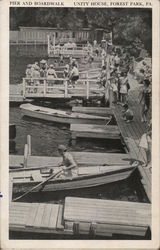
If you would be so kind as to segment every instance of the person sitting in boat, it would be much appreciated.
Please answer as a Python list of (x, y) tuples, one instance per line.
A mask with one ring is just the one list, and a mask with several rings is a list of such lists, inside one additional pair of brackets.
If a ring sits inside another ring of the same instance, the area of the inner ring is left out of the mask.
[(73, 64), (73, 67), (70, 73), (70, 77), (69, 77), (71, 81), (72, 86), (74, 86), (76, 82), (79, 78), (79, 71), (76, 64)]
[(67, 147), (63, 145), (59, 145), (58, 147), (58, 151), (60, 155), (61, 155), (63, 159), (62, 163), (59, 164), (59, 167), (61, 167), (63, 171), (63, 173), (62, 173), (58, 176), (56, 177), (71, 177), (76, 176), (78, 175), (77, 166), (76, 162), (73, 157), (68, 151), (67, 153)]
[(53, 79), (57, 78), (57, 77), (56, 73), (54, 69), (54, 65), (52, 63), (47, 71), (47, 80), (49, 80), (49, 85), (53, 85), (54, 83)]

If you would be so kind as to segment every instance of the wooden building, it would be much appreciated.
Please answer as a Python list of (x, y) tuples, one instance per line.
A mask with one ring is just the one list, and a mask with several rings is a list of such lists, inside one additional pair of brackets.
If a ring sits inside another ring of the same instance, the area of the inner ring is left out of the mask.
[(63, 43), (61, 44), (71, 41), (77, 43), (85, 43), (88, 41), (98, 40), (96, 41), (99, 42), (104, 38), (106, 38), (106, 35), (110, 37), (111, 36), (108, 30), (100, 29), (93, 29), (95, 30), (88, 28), (82, 28), (75, 30), (66, 29), (62, 28), (40, 27), (24, 27), (20, 26), (18, 31), (10, 31), (10, 42), (13, 43), (35, 43), (33, 42), (47, 44), (48, 40), (48, 35), (51, 36), (55, 36), (55, 39), (56, 43)]

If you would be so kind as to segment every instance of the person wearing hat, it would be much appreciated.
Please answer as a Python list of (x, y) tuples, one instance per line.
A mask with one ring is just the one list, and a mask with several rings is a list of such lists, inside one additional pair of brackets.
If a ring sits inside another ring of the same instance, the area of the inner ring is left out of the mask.
[(58, 151), (60, 155), (61, 155), (63, 159), (62, 163), (59, 164), (59, 168), (60, 166), (63, 170), (63, 174), (59, 175), (62, 177), (69, 177), (76, 176), (77, 174), (77, 165), (72, 155), (67, 151), (67, 147), (64, 145), (59, 145), (58, 147)]

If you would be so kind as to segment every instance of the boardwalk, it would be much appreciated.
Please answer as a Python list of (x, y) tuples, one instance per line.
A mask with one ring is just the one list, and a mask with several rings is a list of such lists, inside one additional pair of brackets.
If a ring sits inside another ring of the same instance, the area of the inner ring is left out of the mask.
[[(134, 121), (130, 123), (126, 123), (122, 118), (122, 113), (121, 115), (122, 107), (119, 105), (112, 105), (112, 106), (117, 122), (119, 128), (123, 137), (128, 148), (131, 159), (139, 160), (143, 162), (147, 161), (146, 160), (145, 153), (143, 149), (139, 149), (139, 144), (141, 136), (146, 132), (147, 125), (146, 124), (141, 122), (140, 113), (140, 105), (138, 100), (139, 90), (139, 86), (136, 81), (135, 81), (131, 75), (129, 75), (130, 85), (131, 85), (131, 89), (129, 92), (129, 99), (128, 101), (130, 109), (134, 112)], [(151, 170), (144, 168), (146, 167), (139, 166), (139, 170), (141, 174), (142, 178), (142, 183), (149, 199), (151, 202)]]

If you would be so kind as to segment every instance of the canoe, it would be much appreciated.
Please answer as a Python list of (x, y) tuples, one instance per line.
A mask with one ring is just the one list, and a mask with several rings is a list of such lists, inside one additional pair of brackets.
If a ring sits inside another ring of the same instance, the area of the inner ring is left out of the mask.
[(54, 109), (38, 106), (33, 105), (28, 103), (29, 104), (22, 104), (20, 107), (21, 110), (23, 115), (48, 121), (60, 123), (71, 124), (108, 124), (111, 120), (112, 116), (107, 115), (109, 116), (104, 117), (86, 114), (74, 112), (65, 111)]
[[(32, 193), (36, 193), (41, 191), (41, 193), (61, 191), (78, 189), (87, 188), (104, 185), (110, 183), (116, 182), (118, 181), (125, 180), (130, 177), (130, 176), (136, 168), (129, 165), (124, 166), (120, 165), (115, 165), (113, 166), (93, 166), (78, 167), (78, 176), (66, 177), (60, 177), (54, 178), (48, 181), (44, 186), (40, 186), (32, 191)], [(53, 169), (44, 168), (38, 169), (32, 169), (26, 168), (26, 170), (15, 170), (9, 173), (13, 183), (13, 195), (19, 195), (26, 192), (31, 189), (35, 186), (44, 181), (51, 175), (59, 171), (58, 166)]]

